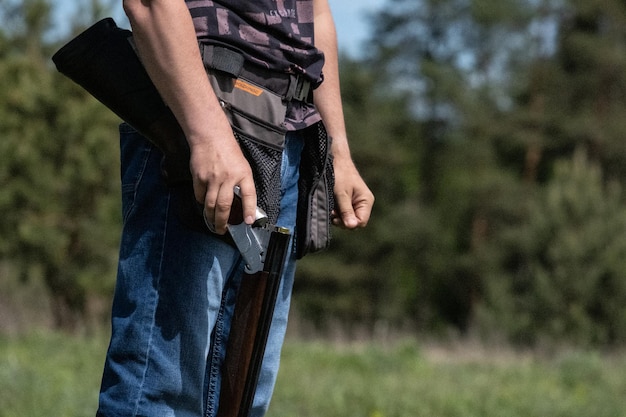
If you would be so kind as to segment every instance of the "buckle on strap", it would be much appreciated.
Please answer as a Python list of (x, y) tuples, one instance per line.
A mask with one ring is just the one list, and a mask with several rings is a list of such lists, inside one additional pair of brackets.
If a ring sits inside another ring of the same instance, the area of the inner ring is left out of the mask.
[(289, 77), (289, 84), (287, 92), (285, 96), (285, 100), (289, 101), (293, 100), (300, 101), (305, 101), (309, 95), (311, 89), (311, 85), (310, 81), (301, 76), (291, 74)]

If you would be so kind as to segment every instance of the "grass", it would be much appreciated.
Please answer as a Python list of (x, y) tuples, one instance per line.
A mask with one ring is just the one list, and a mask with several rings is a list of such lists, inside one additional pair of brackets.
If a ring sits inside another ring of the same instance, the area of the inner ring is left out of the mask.
[[(419, 347), (415, 342), (400, 343), (391, 348), (370, 344), (338, 346), (322, 342), (307, 343), (290, 341), (285, 346), (282, 365), (274, 398), (268, 417), (305, 417), (309, 416), (340, 417), (473, 417), (545, 417), (626, 417), (626, 355), (602, 355), (592, 352), (571, 351), (548, 357), (484, 351), (477, 355), (468, 354), (472, 348), (451, 351)], [(94, 415), (97, 401), (97, 393), (106, 343), (104, 338), (87, 339), (47, 333), (37, 333), (27, 337), (13, 338), (0, 337), (0, 417), (78, 417)]]
[(62, 334), (38, 333), (27, 337), (13, 338), (0, 337), (0, 417), (78, 417), (95, 415), (97, 396), (106, 345), (103, 338), (88, 339), (71, 337)]
[(369, 346), (357, 350), (351, 349), (330, 350), (324, 345), (287, 345), (285, 352), (285, 365), (281, 372), (271, 414), (275, 417), (298, 416), (426, 417), (473, 417), (497, 416), (504, 417), (560, 416), (567, 417), (626, 416), (626, 357), (603, 357), (593, 353), (569, 353), (553, 359), (541, 359), (520, 355), (482, 355), (478, 358), (467, 359), (454, 357), (438, 358), (427, 351), (422, 352), (414, 345), (409, 344), (389, 350), (384, 350)]

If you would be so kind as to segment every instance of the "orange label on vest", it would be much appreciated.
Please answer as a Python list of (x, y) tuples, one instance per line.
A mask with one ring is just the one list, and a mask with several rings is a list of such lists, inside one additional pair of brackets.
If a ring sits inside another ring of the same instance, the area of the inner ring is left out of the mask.
[(244, 91), (258, 97), (259, 96), (263, 93), (263, 89), (260, 88), (245, 82), (239, 79), (238, 78), (235, 82), (234, 87), (236, 88)]

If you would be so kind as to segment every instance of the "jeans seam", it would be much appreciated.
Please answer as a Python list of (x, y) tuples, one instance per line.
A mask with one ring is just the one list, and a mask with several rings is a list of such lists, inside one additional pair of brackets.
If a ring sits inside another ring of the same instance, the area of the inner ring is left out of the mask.
[(213, 359), (215, 356), (215, 351), (221, 347), (224, 323), (223, 322), (223, 310), (225, 301), (223, 297), (222, 299), (215, 326), (215, 338), (213, 342), (209, 360), (210, 360), (209, 381), (209, 385), (207, 391), (207, 407), (205, 415), (207, 417), (212, 416), (216, 410), (216, 405), (213, 400), (215, 397), (216, 391), (217, 379), (219, 376), (219, 368)]
[(139, 415), (140, 408), (144, 399), (143, 392), (145, 385), (147, 372), (150, 365), (150, 359), (152, 348), (152, 343), (156, 321), (156, 315), (158, 299), (158, 295), (160, 288), (163, 270), (163, 255), (165, 251), (164, 245), (167, 240), (168, 219), (170, 207), (170, 200), (171, 194), (168, 193), (166, 200), (164, 218), (163, 231), (160, 252), (158, 270), (158, 282), (155, 288), (157, 295), (152, 301), (151, 311), (152, 317), (151, 316), (149, 335), (145, 352), (145, 359), (144, 368), (135, 403), (134, 412), (134, 416)]
[[(225, 279), (221, 297), (220, 307), (216, 319), (214, 330), (215, 334), (211, 344), (210, 355), (208, 359), (210, 361), (209, 376), (209, 382), (206, 395), (207, 403), (205, 417), (212, 417), (219, 408), (219, 393), (216, 392), (217, 381), (220, 380), (220, 386), (222, 381), (221, 375), (223, 364), (219, 359), (219, 352), (224, 352), (224, 361), (226, 356), (227, 342), (228, 338), (225, 337), (225, 323), (226, 303), (228, 303), (228, 294), (230, 291), (230, 286), (236, 278), (237, 273), (242, 270), (241, 264), (243, 260), (240, 254), (232, 265), (232, 269)], [(212, 399), (216, 398), (216, 393), (218, 400), (217, 405)]]
[[(143, 152), (145, 155), (142, 162), (141, 166), (136, 175), (133, 181), (132, 188), (133, 192), (132, 201), (130, 206), (124, 215), (123, 222), (125, 223), (135, 208), (136, 199), (140, 185), (148, 165), (149, 161), (152, 151), (152, 147), (146, 147)], [(122, 189), (124, 186), (122, 184)]]

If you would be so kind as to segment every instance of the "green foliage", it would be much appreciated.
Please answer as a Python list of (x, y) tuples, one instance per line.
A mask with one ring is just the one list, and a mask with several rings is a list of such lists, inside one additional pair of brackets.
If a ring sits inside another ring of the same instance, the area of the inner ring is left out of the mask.
[(503, 115), (503, 122), (490, 138), (501, 162), (517, 170), (528, 186), (528, 199), (518, 217), (508, 226), (500, 226), (489, 243), (476, 252), (485, 262), (481, 281), (485, 290), (486, 304), (480, 308), (481, 323), (486, 309), (491, 311), (485, 327), (497, 328), (522, 343), (563, 340), (585, 344), (620, 343), (624, 341), (624, 318), (621, 312), (625, 294), (621, 281), (624, 275), (622, 233), (624, 229), (624, 197), (621, 191), (624, 184), (623, 118), (621, 114), (626, 110), (623, 98), (625, 78), (623, 70), (623, 21), (626, 11), (622, 2), (568, 2), (552, 12), (559, 30), (552, 57), (536, 57), (530, 64), (516, 69), (524, 73), (513, 86), (515, 105)]
[[(624, 340), (626, 323), (622, 308), (626, 300), (626, 288), (623, 281), (626, 271), (626, 243), (623, 238), (626, 228), (626, 214), (620, 185), (614, 182), (604, 185), (599, 167), (587, 160), (584, 152), (577, 152), (572, 160), (559, 161), (556, 165), (554, 176), (537, 197), (527, 205), (528, 215), (523, 223), (511, 227), (501, 235), (499, 265), (492, 265), (495, 275), (488, 278), (488, 300), (498, 312), (495, 316), (502, 327), (517, 340), (526, 343), (539, 339), (583, 344), (604, 344)], [(502, 276), (500, 271), (510, 270), (510, 275)]]
[[(294, 309), (321, 329), (340, 322), (351, 332), (389, 328), (470, 332), (477, 328), (489, 335), (505, 335), (518, 343), (561, 342), (602, 345), (626, 342), (624, 263), (626, 144), (622, 137), (626, 127), (626, 6), (623, 1), (437, 0), (390, 0), (372, 19), (372, 35), (362, 59), (341, 59), (342, 89), (347, 124), (354, 160), (378, 199), (368, 228), (356, 232), (336, 231), (331, 250), (301, 261), (295, 288)], [(51, 2), (42, 0), (0, 2), (0, 13), (6, 22), (0, 30), (0, 267), (7, 289), (30, 287), (33, 291), (17, 291), (25, 298), (38, 296), (46, 287), (57, 326), (76, 326), (110, 295), (113, 285), (119, 228), (119, 204), (116, 118), (87, 94), (54, 71), (48, 58), (58, 45), (49, 41)], [(109, 10), (112, 1), (82, 1), (71, 27), (79, 28)]]
[[(43, 1), (26, 2), (14, 19), (23, 19), (20, 25), (31, 29), (24, 40), (19, 32), (10, 42), (12, 46), (0, 51), (0, 152), (0, 210), (3, 220), (0, 226), (0, 258), (12, 264), (13, 278), (25, 281), (39, 277), (45, 281), (53, 301), (57, 326), (75, 326), (85, 311), (90, 293), (96, 295), (111, 291), (116, 251), (118, 215), (118, 162), (115, 134), (117, 119), (86, 93), (52, 70), (48, 63), (51, 47), (30, 39), (42, 41), (49, 10)], [(18, 47), (23, 42), (34, 47), (23, 49)]]
[[(413, 199), (376, 202), (399, 210), (410, 201), (416, 217), (424, 214), (424, 227), (412, 227), (411, 258), (397, 258), (407, 244), (399, 227), (384, 257), (372, 262), (369, 271), (378, 271), (376, 264), (385, 265), (386, 279), (403, 283), (401, 262), (426, 297), (420, 298), (420, 291), (407, 291), (412, 285), (398, 286), (408, 301), (401, 305), (428, 305), (419, 309), (408, 309), (419, 324), (442, 321), (465, 331), (480, 326), (492, 334), (506, 334), (521, 343), (560, 339), (588, 344), (623, 343), (623, 314), (619, 313), (625, 293), (618, 277), (623, 276), (621, 235), (623, 220), (624, 144), (622, 137), (624, 105), (624, 18), (626, 11), (623, 2), (549, 2), (469, 0), (419, 1), (394, 0), (373, 20), (375, 28), (369, 62), (384, 87), (372, 90), (381, 97), (404, 97), (416, 124), (412, 137), (418, 152), (409, 153), (418, 183)], [(390, 225), (393, 209), (380, 214), (377, 220)], [(386, 197), (386, 187), (381, 184), (373, 191)], [(382, 233), (378, 229), (373, 246), (380, 247)], [(398, 301), (404, 297), (391, 291)], [(378, 290), (387, 293), (384, 284)]]

